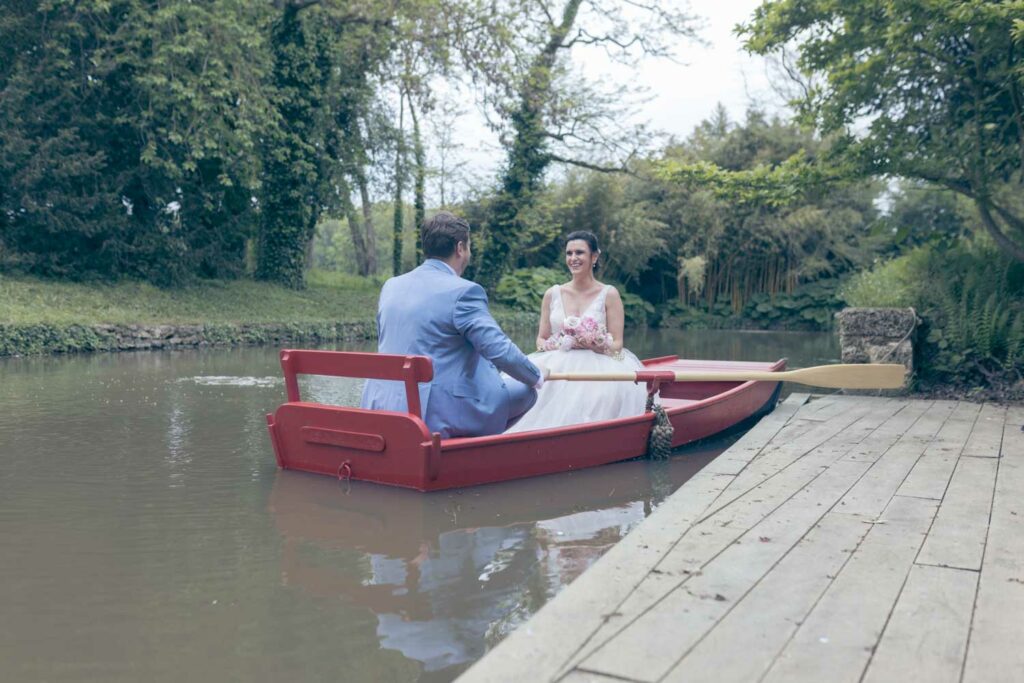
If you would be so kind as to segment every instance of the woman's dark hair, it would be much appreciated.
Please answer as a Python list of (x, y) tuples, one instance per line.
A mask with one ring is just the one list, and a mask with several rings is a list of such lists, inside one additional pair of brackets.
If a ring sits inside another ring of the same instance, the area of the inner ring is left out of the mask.
[(443, 211), (438, 213), (424, 223), (421, 229), (421, 240), (423, 252), (426, 257), (445, 259), (451, 256), (455, 251), (458, 242), (468, 243), (470, 232), (470, 227), (467, 221), (448, 212)]
[[(591, 253), (597, 254), (600, 251), (597, 236), (588, 231), (582, 230), (570, 232), (565, 239), (566, 246), (570, 241), (577, 240), (581, 240), (587, 243)], [(594, 269), (596, 270), (598, 266), (598, 263), (594, 263)]]

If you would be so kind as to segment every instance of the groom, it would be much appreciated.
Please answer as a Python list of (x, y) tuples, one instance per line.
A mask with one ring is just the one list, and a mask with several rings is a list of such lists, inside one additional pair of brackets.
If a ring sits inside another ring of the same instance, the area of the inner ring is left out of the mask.
[[(479, 284), (460, 278), (471, 258), (469, 223), (449, 213), (441, 211), (421, 227), (421, 241), (426, 261), (413, 271), (387, 280), (382, 289), (377, 314), (380, 353), (429, 356), (433, 363), (433, 381), (419, 386), (424, 421), (431, 432), (439, 432), (442, 438), (499, 434), (525, 413), (536, 402), (536, 391), (545, 381), (538, 369), (502, 331), (488, 311), (485, 291)], [(389, 380), (369, 380), (363, 390), (362, 408), (406, 412), (407, 404), (403, 383)], [(499, 369), (514, 378), (502, 380)]]

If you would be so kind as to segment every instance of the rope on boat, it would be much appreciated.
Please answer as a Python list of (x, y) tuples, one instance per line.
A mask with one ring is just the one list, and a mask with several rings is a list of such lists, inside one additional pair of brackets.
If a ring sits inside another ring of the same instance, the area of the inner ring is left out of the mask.
[(671, 454), (674, 429), (663, 407), (659, 405), (654, 405), (654, 397), (656, 392), (651, 391), (648, 395), (645, 411), (654, 413), (654, 423), (648, 440), (647, 455), (650, 459), (659, 460), (668, 459)]

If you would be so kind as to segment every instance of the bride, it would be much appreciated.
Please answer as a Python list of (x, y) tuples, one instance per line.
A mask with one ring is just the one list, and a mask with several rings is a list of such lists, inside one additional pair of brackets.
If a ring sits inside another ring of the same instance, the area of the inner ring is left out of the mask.
[[(544, 294), (537, 342), (538, 352), (530, 355), (530, 360), (543, 372), (620, 372), (624, 370), (640, 369), (642, 365), (635, 355), (623, 348), (624, 312), (622, 300), (617, 290), (596, 280), (594, 273), (601, 255), (596, 236), (586, 231), (575, 231), (566, 237), (565, 260), (572, 277), (568, 283), (551, 287)], [(586, 382), (552, 381), (542, 384), (535, 404), (507, 433), (519, 432), (638, 415), (645, 411), (646, 387), (630, 382)], [(566, 330), (593, 329), (594, 324), (607, 330), (611, 338), (595, 333), (570, 337)], [(589, 348), (579, 348), (581, 337), (589, 342)]]

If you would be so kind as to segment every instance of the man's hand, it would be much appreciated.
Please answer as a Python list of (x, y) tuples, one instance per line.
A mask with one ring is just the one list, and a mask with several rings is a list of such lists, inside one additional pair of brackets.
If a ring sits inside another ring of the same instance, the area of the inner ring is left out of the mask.
[(539, 391), (546, 381), (550, 374), (550, 370), (547, 366), (542, 368), (538, 368), (540, 371), (540, 378), (533, 388)]

